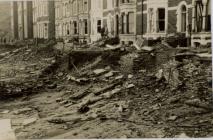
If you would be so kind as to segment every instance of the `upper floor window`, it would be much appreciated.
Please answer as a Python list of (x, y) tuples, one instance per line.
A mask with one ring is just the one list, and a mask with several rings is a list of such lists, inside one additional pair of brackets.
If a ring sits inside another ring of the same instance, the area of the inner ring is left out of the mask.
[(100, 33), (101, 31), (101, 20), (98, 20), (97, 23), (97, 32)]
[(117, 8), (119, 5), (119, 0), (116, 0), (116, 3), (115, 4)]
[(88, 24), (87, 19), (84, 19), (84, 33), (87, 34), (88, 34)]
[(126, 29), (128, 29), (127, 33), (133, 34), (134, 32), (134, 25), (135, 27), (134, 22), (134, 14), (135, 13), (132, 12), (128, 13), (128, 19), (127, 23), (128, 21), (127, 25), (128, 23), (128, 28)]
[(108, 5), (107, 7), (108, 0), (103, 0), (103, 9), (107, 9)]
[(84, 12), (87, 12), (88, 10), (88, 4), (87, 0), (84, 0), (84, 5), (83, 3), (84, 7)]
[(186, 25), (187, 27), (186, 22), (186, 20), (187, 16), (186, 18), (187, 12), (186, 7), (184, 4), (181, 9), (181, 32), (186, 32)]
[(158, 29), (157, 27), (158, 30), (156, 31), (163, 32), (165, 31), (165, 9), (164, 8), (160, 8), (159, 7), (158, 12), (157, 16), (158, 15), (157, 21)]

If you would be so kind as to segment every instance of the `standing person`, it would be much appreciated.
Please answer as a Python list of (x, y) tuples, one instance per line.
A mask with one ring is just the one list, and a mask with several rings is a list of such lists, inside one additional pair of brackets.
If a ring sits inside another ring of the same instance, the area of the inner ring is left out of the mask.
[(6, 44), (6, 40), (7, 41), (5, 37), (4, 39), (4, 44)]
[(102, 39), (104, 38), (105, 28), (106, 27), (102, 27), (100, 32)]
[(108, 32), (109, 34), (107, 26), (105, 24), (105, 28), (104, 26), (105, 30), (104, 34), (105, 38), (108, 38)]

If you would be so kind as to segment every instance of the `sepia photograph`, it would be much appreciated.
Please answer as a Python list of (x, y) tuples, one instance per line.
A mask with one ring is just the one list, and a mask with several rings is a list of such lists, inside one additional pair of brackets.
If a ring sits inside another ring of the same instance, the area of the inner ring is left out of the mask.
[(67, 139), (130, 139), (165, 138), (182, 139), (206, 138), (213, 139), (213, 103), (212, 80), (212, 57), (211, 12), (212, 0), (206, 0), (0, 0), (0, 140)]

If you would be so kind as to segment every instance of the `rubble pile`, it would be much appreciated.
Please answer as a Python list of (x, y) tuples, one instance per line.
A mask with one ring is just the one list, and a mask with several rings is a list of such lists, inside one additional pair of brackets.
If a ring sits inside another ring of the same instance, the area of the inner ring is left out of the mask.
[[(3, 109), (0, 108), (0, 116), (6, 117), (10, 116), (23, 119), (16, 127), (16, 133), (19, 139), (33, 138), (31, 139), (46, 138), (138, 138), (144, 137), (149, 138), (188, 137), (209, 137), (213, 135), (213, 125), (212, 118), (213, 112), (212, 103), (212, 73), (211, 62), (207, 51), (198, 52), (183, 48), (171, 48), (167, 43), (159, 43), (152, 47), (142, 47), (140, 51), (127, 51), (127, 49), (117, 45), (113, 46), (109, 45), (99, 50), (92, 50), (96, 47), (100, 47), (94, 44), (94, 48), (74, 50), (62, 56), (57, 54), (58, 52), (47, 47), (38, 49), (26, 48), (24, 52), (21, 50), (8, 59), (8, 62), (14, 66), (13, 62), (28, 65), (20, 70), (19, 67), (13, 71), (18, 71), (13, 76), (17, 80), (12, 80), (4, 75), (0, 75), (5, 78), (0, 83), (1, 97), (7, 97), (14, 93), (28, 94), (37, 91), (42, 94), (32, 95), (28, 102), (16, 101), (11, 108), (5, 105)], [(22, 71), (25, 75), (27, 69), (27, 76), (23, 79)], [(34, 74), (36, 69), (39, 74)], [(30, 65), (30, 70), (26, 67)], [(100, 40), (100, 44), (104, 45)]]
[(199, 60), (185, 59), (181, 62), (173, 60), (167, 61), (165, 64), (158, 68), (159, 71), (155, 74), (148, 69), (146, 74), (142, 74), (137, 78), (138, 82), (136, 86), (140, 88), (139, 90), (135, 90), (138, 94), (140, 100), (133, 100), (131, 104), (132, 108), (130, 109), (135, 109), (142, 120), (149, 120), (153, 127), (163, 128), (165, 135), (164, 137), (174, 137), (180, 133), (185, 133), (189, 137), (203, 137), (212, 135), (212, 120), (213, 110), (212, 103), (213, 105), (212, 95), (211, 64), (202, 64)]
[(138, 71), (142, 69), (148, 69), (154, 71), (156, 71), (157, 68), (163, 64), (164, 64), (170, 60), (174, 58), (173, 57), (176, 52), (176, 50), (172, 48), (167, 45), (158, 43), (154, 46), (150, 47), (142, 47), (142, 50), (138, 52), (138, 57), (134, 59), (133, 69), (134, 71)]
[(38, 89), (41, 89), (45, 87), (45, 80), (48, 79), (47, 74), (44, 79), (44, 75), (48, 73), (45, 73), (45, 72), (47, 68), (51, 67), (52, 70), (54, 70), (53, 67), (56, 63), (55, 56), (58, 56), (57, 52), (52, 49), (52, 47), (46, 47), (44, 46), (40, 48), (38, 48), (26, 46), (21, 48), (15, 49), (11, 51), (0, 60), (0, 72), (1, 70), (0, 79), (1, 77), (0, 84), (0, 92), (1, 90), (0, 98), (3, 99), (13, 98), (16, 97), (29, 95), (38, 91)]

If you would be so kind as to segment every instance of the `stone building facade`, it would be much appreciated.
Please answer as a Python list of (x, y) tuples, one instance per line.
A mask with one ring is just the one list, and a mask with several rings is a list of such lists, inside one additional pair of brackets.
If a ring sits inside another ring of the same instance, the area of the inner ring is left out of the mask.
[(44, 0), (34, 0), (33, 3), (33, 24), (34, 38), (49, 39), (55, 38), (55, 16), (54, 1)]
[(193, 0), (192, 3), (192, 38), (191, 36), (192, 42), (192, 46), (197, 46), (202, 45), (211, 44), (211, 0)]
[(103, 26), (107, 26), (108, 32), (109, 32), (109, 36), (117, 36), (119, 37), (121, 42), (126, 44), (135, 42), (140, 35), (141, 38), (141, 32), (139, 32), (137, 31), (137, 27), (141, 28), (142, 21), (139, 17), (139, 19), (137, 19), (137, 13), (141, 11), (139, 4), (141, 3), (140, 0), (103, 0)]
[(143, 37), (148, 39), (150, 38), (155, 39), (159, 37), (166, 37), (170, 35), (170, 34), (177, 33), (185, 35), (185, 37), (187, 37), (191, 38), (191, 43), (194, 47), (196, 43), (204, 45), (210, 42), (211, 41), (210, 26), (211, 28), (210, 21), (210, 6), (211, 8), (210, 0), (154, 0), (143, 0), (143, 28), (144, 33)]
[(12, 1), (11, 4), (11, 24), (12, 38), (14, 39), (18, 39), (19, 38), (18, 33), (18, 6), (17, 1)]
[(70, 39), (74, 37), (76, 37), (80, 39), (81, 40), (89, 41), (90, 39), (90, 0), (60, 0), (55, 2), (55, 18), (56, 16), (55, 24), (56, 34), (56, 38)]
[[(33, 2), (27, 1), (23, 1), (13, 2), (12, 7), (12, 26), (14, 37), (22, 39), (27, 38), (38, 38), (50, 39), (51, 38), (60, 38), (67, 39), (78, 38), (82, 41), (97, 41), (100, 37), (100, 30), (104, 27), (107, 32), (109, 37), (119, 37), (121, 42), (121, 43), (130, 44), (134, 43), (137, 39), (144, 38), (148, 40), (151, 39), (156, 39), (160, 37), (167, 37), (173, 34), (181, 34), (188, 38), (190, 37), (192, 46), (203, 45), (211, 42), (211, 0), (56, 0), (52, 1), (46, 0), (34, 0)], [(33, 19), (33, 24), (32, 21), (31, 16)], [(18, 15), (16, 19), (16, 14)]]
[(32, 39), (33, 37), (33, 29), (32, 24), (33, 20), (32, 11), (32, 1), (18, 1), (16, 2), (12, 2), (13, 9), (12, 16), (12, 28), (15, 40), (16, 39), (21, 39), (19, 40), (28, 39)]
[(91, 0), (91, 5), (90, 16), (91, 30), (90, 37), (92, 42), (99, 40), (101, 37), (100, 33), (103, 26), (103, 0)]

